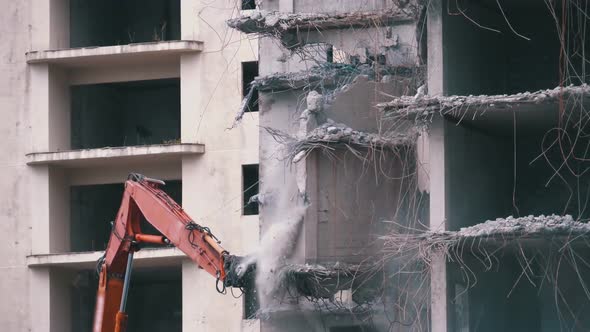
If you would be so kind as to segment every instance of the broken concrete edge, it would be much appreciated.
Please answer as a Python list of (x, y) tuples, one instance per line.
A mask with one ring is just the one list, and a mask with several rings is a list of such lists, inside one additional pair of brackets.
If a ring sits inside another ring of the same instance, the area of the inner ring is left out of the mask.
[[(376, 288), (375, 284), (369, 281), (375, 278), (381, 280), (378, 275), (383, 272), (383, 265), (375, 263), (376, 259), (369, 262), (355, 263), (329, 262), (318, 264), (287, 264), (276, 271), (282, 277), (281, 288), (287, 290), (287, 296), (293, 299), (297, 299), (298, 310), (305, 309), (306, 305), (312, 305), (317, 301), (321, 301), (325, 304), (334, 304), (342, 309), (342, 305), (349, 305), (348, 309), (352, 309), (360, 304), (366, 305), (375, 299), (367, 298), (356, 298), (359, 303), (353, 303), (354, 293), (360, 289)], [(266, 308), (258, 313), (259, 318), (265, 313), (291, 310), (286, 301), (285, 306), (279, 306), (271, 308)], [(349, 291), (351, 298), (345, 301), (337, 295), (344, 291)], [(311, 311), (318, 311), (311, 306), (306, 308)]]
[(26, 154), (27, 161), (27, 165), (47, 164), (81, 160), (89, 160), (114, 158), (137, 157), (151, 155), (189, 154), (201, 154), (205, 152), (205, 145), (196, 143), (173, 143), (133, 146), (107, 147), (90, 149), (86, 149), (45, 152), (35, 152)]
[(292, 157), (291, 161), (295, 163), (299, 161), (305, 155), (315, 149), (324, 147), (329, 148), (333, 148), (337, 145), (343, 145), (360, 148), (383, 150), (389, 149), (394, 151), (402, 147), (410, 147), (414, 146), (417, 137), (417, 133), (389, 133), (385, 134), (369, 133), (355, 130), (343, 124), (331, 122), (329, 121), (310, 131), (306, 137), (291, 144)]
[(366, 64), (354, 65), (346, 64), (326, 63), (303, 71), (286, 73), (277, 73), (258, 77), (251, 83), (251, 87), (256, 89), (261, 92), (276, 92), (290, 90), (297, 90), (302, 89), (313, 90), (321, 87), (323, 89), (341, 87), (353, 81), (355, 77), (363, 75), (367, 76), (371, 79), (390, 77), (413, 77), (422, 69), (419, 67), (380, 67), (377, 71), (371, 66)]
[(368, 133), (355, 130), (343, 124), (334, 122), (328, 119), (328, 122), (324, 123), (312, 130), (304, 138), (298, 138), (272, 128), (263, 127), (269, 135), (271, 135), (275, 141), (286, 146), (288, 151), (286, 158), (290, 163), (296, 163), (300, 161), (312, 151), (318, 149), (323, 149), (334, 150), (339, 147), (344, 147), (348, 149), (368, 149), (381, 151), (385, 150), (398, 151), (403, 148), (410, 148), (415, 146), (417, 137), (420, 134), (416, 131), (411, 131), (407, 133), (389, 133), (385, 134), (373, 133)]
[(83, 58), (121, 56), (129, 54), (152, 53), (178, 53), (199, 52), (203, 50), (203, 42), (192, 40), (176, 40), (172, 41), (168, 41), (133, 43), (121, 45), (103, 46), (40, 50), (30, 51), (25, 53), (27, 63), (31, 64), (79, 58)]
[(317, 31), (331, 29), (336, 29), (360, 27), (372, 27), (406, 23), (416, 21), (420, 12), (413, 8), (401, 9), (397, 7), (379, 11), (364, 12), (328, 13), (289, 13), (274, 11), (269, 12), (261, 10), (255, 10), (243, 16), (231, 19), (226, 22), (228, 26), (244, 33), (250, 34), (254, 33), (258, 34), (278, 36), (289, 31)]
[(511, 110), (524, 105), (546, 104), (559, 102), (560, 98), (566, 100), (571, 97), (581, 97), (590, 100), (590, 86), (583, 84), (578, 86), (571, 85), (564, 87), (560, 87), (532, 92), (524, 92), (515, 94), (467, 96), (461, 96), (457, 95), (451, 96), (404, 96), (396, 98), (389, 102), (379, 104), (376, 106), (384, 112), (410, 118), (426, 118), (437, 113), (443, 115), (453, 112), (469, 109), (476, 110), (485, 109), (491, 111), (497, 111), (507, 109)]
[(481, 245), (502, 246), (510, 242), (522, 244), (528, 240), (565, 238), (569, 243), (575, 240), (587, 240), (590, 235), (590, 223), (574, 220), (571, 215), (546, 215), (530, 216), (515, 218), (511, 216), (487, 221), (455, 231), (430, 231), (402, 233), (394, 233), (380, 238), (385, 241), (385, 250), (391, 253), (398, 253), (419, 248), (422, 253), (431, 254), (431, 251), (443, 249), (447, 251), (468, 244), (474, 244), (478, 248), (471, 248), (477, 251)]

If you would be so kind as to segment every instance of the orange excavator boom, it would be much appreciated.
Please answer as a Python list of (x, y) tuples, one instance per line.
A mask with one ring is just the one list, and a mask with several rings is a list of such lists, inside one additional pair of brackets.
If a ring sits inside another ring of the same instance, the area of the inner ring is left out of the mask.
[[(247, 273), (240, 265), (241, 257), (231, 255), (221, 247), (220, 242), (211, 232), (209, 228), (198, 224), (170, 197), (159, 187), (165, 184), (159, 180), (151, 179), (139, 174), (131, 173), (126, 182), (123, 196), (104, 255), (98, 262), (99, 278), (93, 326), (93, 332), (125, 332), (127, 324), (126, 304), (134, 253), (138, 250), (141, 243), (172, 244), (184, 253), (200, 267), (216, 278), (218, 291), (223, 292), (226, 287), (243, 287)], [(140, 222), (142, 216), (163, 235), (142, 234), (140, 227)]]

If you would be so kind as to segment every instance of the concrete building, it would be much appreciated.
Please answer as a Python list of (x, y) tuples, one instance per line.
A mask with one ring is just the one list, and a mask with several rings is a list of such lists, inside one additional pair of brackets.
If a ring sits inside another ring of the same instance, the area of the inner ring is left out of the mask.
[[(0, 71), (0, 101), (3, 117), (0, 131), (5, 138), (0, 149), (3, 194), (0, 198), (0, 224), (3, 232), (0, 289), (5, 295), (0, 302), (0, 331), (90, 331), (96, 290), (95, 264), (106, 244), (128, 173), (137, 172), (167, 181), (166, 190), (199, 222), (212, 228), (227, 249), (235, 253), (248, 252), (258, 241), (258, 211), (245, 204), (254, 191), (241, 192), (257, 183), (258, 145), (258, 116), (255, 110), (246, 114), (238, 128), (227, 130), (242, 99), (243, 87), (255, 76), (258, 47), (256, 41), (227, 27), (225, 21), (241, 13), (241, 1), (227, 0), (208, 2), (184, 0), (114, 1), (55, 0), (4, 1), (0, 20), (3, 32)], [(242, 300), (216, 294), (214, 278), (201, 271), (179, 251), (171, 248), (142, 249), (137, 255), (130, 300), (130, 331), (240, 331), (244, 314)]]
[[(588, 227), (587, 127), (589, 92), (586, 64), (588, 10), (577, 1), (549, 2), (511, 1), (337, 1), (261, 1), (262, 10), (230, 21), (229, 25), (243, 32), (260, 36), (260, 75), (254, 85), (260, 95), (260, 190), (263, 201), (260, 214), (262, 241), (281, 224), (292, 240), (276, 249), (285, 259), (258, 266), (258, 290), (265, 319), (259, 321), (262, 331), (587, 331), (590, 297), (585, 290), (590, 277), (586, 262)], [(267, 290), (269, 270), (288, 264), (285, 282)]]
[(588, 81), (589, 11), (583, 1), (567, 0), (562, 2), (410, 0), (336, 1), (282, 0), (244, 1), (130, 1), (36, 0), (4, 3), (1, 22), (7, 46), (2, 49), (0, 104), (6, 117), (0, 126), (6, 137), (0, 157), (3, 177), (0, 210), (4, 234), (1, 290), (6, 295), (0, 303), (0, 328), (9, 331), (89, 331), (96, 287), (95, 262), (101, 256), (126, 176), (131, 170), (168, 181), (167, 191), (197, 220), (212, 228), (227, 249), (236, 254), (250, 253), (257, 268), (256, 282), (238, 298), (216, 294), (214, 280), (174, 248), (144, 249), (137, 254), (130, 302), (131, 330), (177, 331), (586, 331), (590, 329), (588, 186)]

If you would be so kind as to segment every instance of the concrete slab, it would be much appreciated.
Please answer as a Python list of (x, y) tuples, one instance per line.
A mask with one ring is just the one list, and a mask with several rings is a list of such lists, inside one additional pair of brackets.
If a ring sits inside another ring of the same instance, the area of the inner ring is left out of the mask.
[(203, 42), (191, 40), (172, 41), (152, 42), (100, 47), (91, 47), (34, 51), (26, 52), (26, 62), (29, 64), (39, 64), (43, 63), (56, 64), (66, 67), (78, 68), (85, 67), (123, 65), (137, 65), (138, 63), (151, 64), (158, 64), (168, 62), (172, 60), (179, 61), (181, 54), (193, 53), (202, 51), (204, 47)]
[(113, 147), (66, 151), (31, 153), (27, 154), (27, 165), (54, 165), (68, 168), (85, 167), (111, 166), (115, 164), (142, 162), (169, 162), (176, 161), (180, 162), (183, 155), (197, 155), (205, 153), (205, 146), (201, 144), (188, 144), (184, 144), (131, 146), (123, 147)]
[[(96, 251), (92, 252), (83, 252), (69, 253), (51, 254), (31, 255), (27, 256), (26, 260), (28, 268), (37, 268), (50, 266), (55, 268), (56, 266), (77, 269), (85, 269), (94, 268), (98, 259), (103, 255), (103, 251)], [(150, 267), (155, 266), (159, 267), (166, 266), (181, 266), (182, 261), (185, 254), (176, 248), (159, 248), (153, 249), (151, 248), (138, 251), (134, 256), (134, 266), (139, 267)]]

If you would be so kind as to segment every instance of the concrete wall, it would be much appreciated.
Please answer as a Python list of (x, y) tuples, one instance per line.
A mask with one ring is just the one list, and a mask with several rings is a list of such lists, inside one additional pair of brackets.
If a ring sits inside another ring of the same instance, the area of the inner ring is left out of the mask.
[(5, 32), (5, 37), (1, 39), (4, 46), (0, 50), (0, 108), (2, 109), (3, 119), (0, 124), (0, 132), (3, 138), (0, 145), (0, 188), (4, 194), (0, 195), (0, 229), (6, 238), (0, 245), (0, 250), (4, 253), (0, 262), (1, 275), (0, 292), (7, 295), (0, 302), (0, 326), (6, 331), (27, 331), (30, 326), (30, 312), (28, 308), (28, 274), (25, 258), (31, 249), (30, 234), (32, 207), (28, 205), (30, 174), (25, 163), (24, 151), (30, 149), (30, 109), (26, 96), (30, 88), (28, 78), (29, 72), (26, 66), (24, 54), (30, 44), (26, 27), (31, 17), (30, 2), (1, 1), (3, 9), (0, 15), (0, 29)]
[[(225, 19), (238, 14), (238, 3), (234, 0), (218, 0), (206, 3), (198, 0), (183, 0), (181, 4), (182, 22), (181, 39), (202, 40), (205, 46), (205, 52), (195, 55), (183, 55), (181, 59), (181, 138), (184, 143), (198, 142), (206, 145), (206, 152), (203, 156), (183, 158), (182, 168), (183, 180), (183, 206), (199, 223), (209, 226), (228, 251), (237, 254), (242, 254), (254, 249), (258, 242), (258, 216), (241, 216), (241, 201), (242, 195), (241, 164), (258, 164), (258, 113), (246, 113), (241, 124), (232, 130), (225, 130), (231, 126), (241, 101), (241, 62), (257, 60), (258, 47), (256, 42), (226, 27)], [(188, 261), (183, 264), (183, 331), (240, 331), (243, 312), (242, 300), (218, 294), (214, 287), (215, 279)]]

